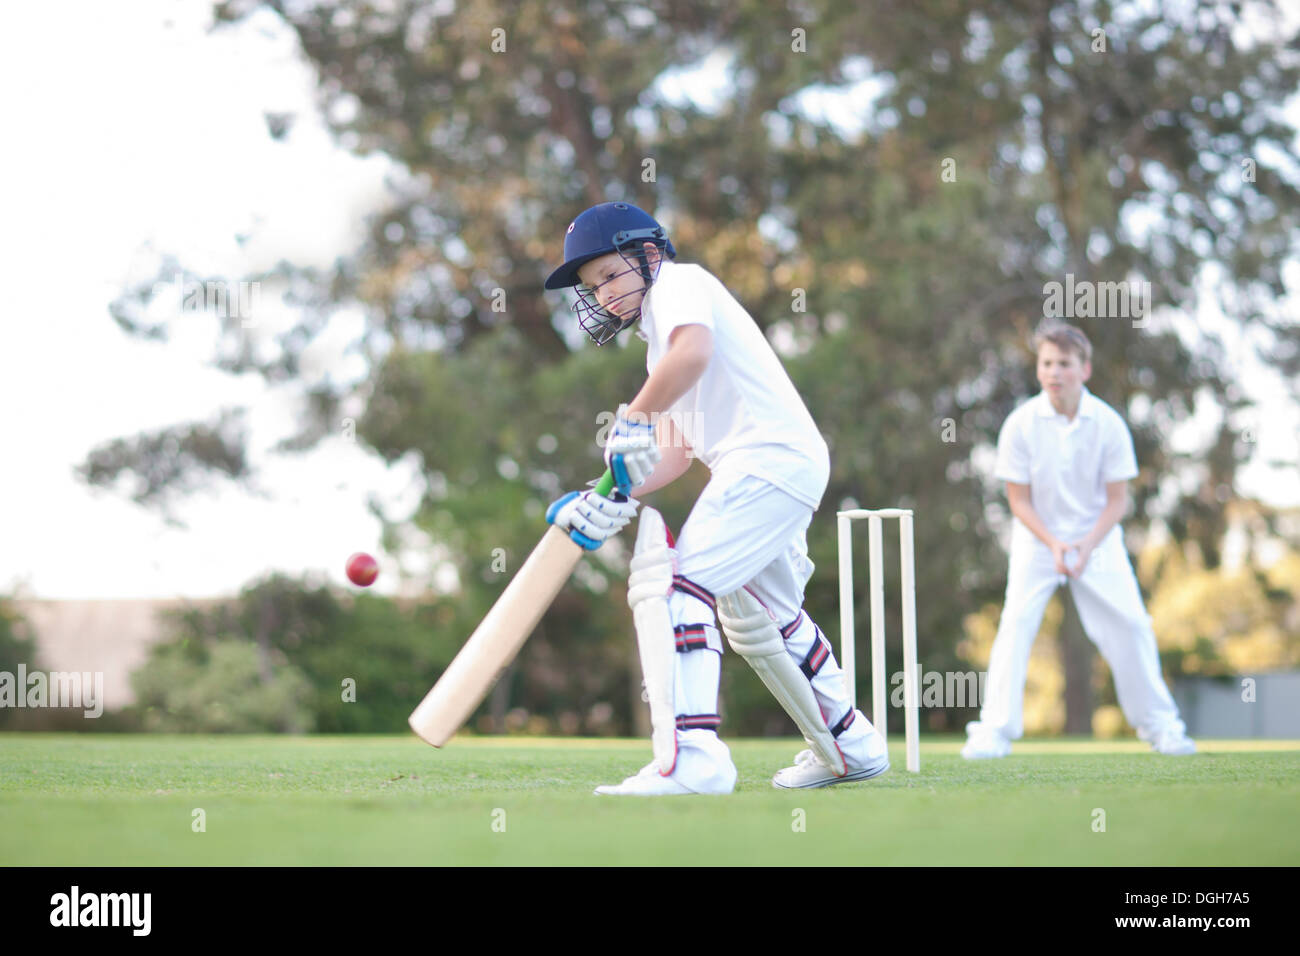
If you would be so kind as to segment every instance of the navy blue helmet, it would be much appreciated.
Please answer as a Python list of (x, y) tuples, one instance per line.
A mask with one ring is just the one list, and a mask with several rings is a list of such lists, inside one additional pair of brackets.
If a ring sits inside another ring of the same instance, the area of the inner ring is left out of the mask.
[(564, 246), (565, 263), (551, 273), (544, 284), (546, 289), (576, 288), (578, 300), (574, 307), (581, 326), (599, 346), (605, 344), (619, 332), (635, 323), (640, 317), (640, 305), (625, 314), (619, 314), (600, 304), (596, 294), (597, 287), (583, 286), (577, 271), (587, 262), (609, 253), (618, 253), (629, 267), (608, 281), (613, 281), (633, 270), (639, 271), (644, 281), (643, 293), (653, 283), (658, 269), (652, 272), (644, 244), (650, 242), (659, 249), (661, 257), (675, 258), (676, 252), (663, 227), (651, 216), (634, 205), (623, 202), (607, 202), (592, 207), (579, 214), (567, 228)]

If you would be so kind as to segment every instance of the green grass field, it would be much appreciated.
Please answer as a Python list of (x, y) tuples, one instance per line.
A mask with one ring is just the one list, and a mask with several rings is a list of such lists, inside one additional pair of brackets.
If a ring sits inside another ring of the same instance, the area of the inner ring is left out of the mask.
[[(767, 780), (800, 749), (794, 740), (731, 741), (741, 777), (732, 796), (647, 799), (594, 797), (590, 789), (633, 773), (650, 759), (646, 742), (561, 739), (459, 739), (439, 752), (410, 737), (286, 737), (0, 734), (0, 865), (235, 865), (758, 864), (925, 865), (1300, 865), (1300, 836), (1293, 822), (1300, 799), (1300, 741), (1198, 741), (1203, 752), (1192, 758), (1160, 757), (1138, 742), (1061, 740), (1021, 743), (1009, 759), (971, 764), (960, 759), (958, 739), (924, 738), (921, 774), (906, 773), (900, 745), (892, 754), (894, 770), (872, 781), (812, 791), (776, 792)], [(196, 808), (204, 812), (206, 832), (191, 828)], [(1096, 809), (1105, 811), (1105, 832), (1094, 831)]]

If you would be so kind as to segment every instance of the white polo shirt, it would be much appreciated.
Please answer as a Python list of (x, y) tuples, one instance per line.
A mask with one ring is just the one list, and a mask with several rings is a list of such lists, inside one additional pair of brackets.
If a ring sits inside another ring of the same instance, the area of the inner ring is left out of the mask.
[(717, 278), (698, 265), (664, 261), (643, 305), (638, 336), (648, 342), (646, 369), (651, 372), (668, 350), (670, 332), (683, 325), (698, 324), (712, 330), (713, 355), (700, 380), (667, 411), (690, 445), (695, 455), (717, 476), (751, 475), (764, 479), (816, 510), (829, 479), (829, 457), (827, 445), (785, 369), (755, 321)]
[[(996, 477), (1003, 481), (1029, 485), (1032, 506), (1054, 536), (1069, 543), (1086, 536), (1096, 524), (1106, 503), (1106, 483), (1136, 478), (1138, 471), (1131, 433), (1118, 412), (1083, 388), (1076, 417), (1071, 421), (1054, 409), (1046, 392), (1041, 392), (1010, 413), (999, 434)], [(1013, 550), (1038, 541), (1017, 518), (1012, 541)]]

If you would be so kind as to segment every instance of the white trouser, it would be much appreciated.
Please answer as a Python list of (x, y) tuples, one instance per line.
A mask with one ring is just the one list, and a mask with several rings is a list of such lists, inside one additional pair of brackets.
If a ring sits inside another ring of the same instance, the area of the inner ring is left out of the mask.
[[(968, 724), (968, 731), (992, 730), (1011, 740), (1023, 735), (1023, 696), (1030, 650), (1050, 598), (1061, 584), (1069, 584), (1084, 629), (1111, 669), (1120, 706), (1129, 723), (1145, 741), (1168, 728), (1185, 729), (1176, 706), (1162, 678), (1155, 635), (1123, 543), (1122, 533), (1117, 526), (1093, 552), (1084, 571), (1077, 579), (1057, 573), (1049, 550), (1035, 541), (1026, 549), (1019, 540), (1013, 545), (1005, 601), (988, 668), (984, 700), (979, 721)], [(1077, 559), (1072, 552), (1066, 560)]]
[[(815, 567), (807, 555), (806, 533), (814, 511), (774, 485), (752, 476), (716, 477), (710, 481), (695, 504), (676, 542), (679, 574), (717, 597), (746, 586), (772, 612), (786, 637), (786, 650), (797, 665), (818, 666), (811, 683), (827, 727), (848, 723), (836, 740), (850, 767), (866, 766), (886, 753), (885, 743), (861, 712), (849, 707), (843, 673), (831, 652), (831, 645), (802, 608), (805, 587)], [(717, 624), (706, 602), (675, 589), (668, 603), (675, 627), (706, 625), (710, 632), (710, 647), (677, 654), (678, 712), (716, 712), (721, 640), (714, 640)], [(678, 762), (673, 777), (689, 787), (703, 786), (710, 779), (734, 778), (735, 771), (727, 748), (712, 731), (700, 730), (678, 731)]]

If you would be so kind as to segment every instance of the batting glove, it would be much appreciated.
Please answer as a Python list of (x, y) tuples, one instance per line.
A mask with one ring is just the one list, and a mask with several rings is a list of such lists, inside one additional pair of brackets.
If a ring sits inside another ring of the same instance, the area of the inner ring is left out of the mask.
[(618, 499), (607, 498), (593, 490), (585, 492), (572, 491), (551, 504), (546, 514), (547, 522), (568, 531), (572, 540), (587, 550), (593, 551), (629, 523), (635, 514), (640, 502), (620, 495)]
[(605, 450), (605, 461), (612, 473), (617, 487), (622, 493), (627, 494), (635, 487), (644, 483), (661, 459), (653, 425), (634, 422), (620, 416), (616, 420)]

